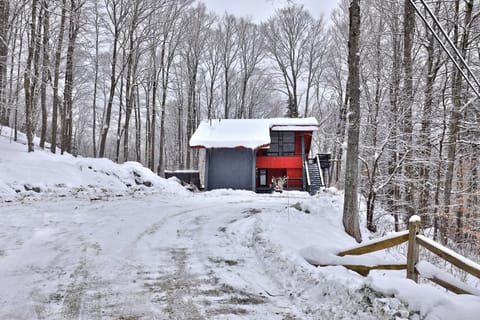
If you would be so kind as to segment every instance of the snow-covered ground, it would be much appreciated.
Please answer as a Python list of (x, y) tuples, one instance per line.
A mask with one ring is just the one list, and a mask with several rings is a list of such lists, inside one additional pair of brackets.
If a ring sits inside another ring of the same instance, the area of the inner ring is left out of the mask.
[[(342, 194), (332, 189), (315, 197), (299, 192), (265, 195), (242, 191), (220, 190), (202, 193), (190, 193), (173, 180), (163, 180), (134, 162), (119, 165), (107, 160), (55, 155), (37, 149), (33, 154), (28, 154), (24, 145), (9, 141), (7, 128), (3, 127), (0, 148), (0, 319), (446, 319), (477, 319), (480, 311), (480, 297), (452, 294), (427, 284), (418, 285), (405, 278), (405, 272), (373, 272), (365, 278), (342, 267), (315, 268), (306, 262), (305, 257), (332, 257), (336, 251), (355, 245), (355, 241), (343, 233), (341, 220)], [(369, 258), (375, 261), (403, 259), (392, 253), (379, 252)]]

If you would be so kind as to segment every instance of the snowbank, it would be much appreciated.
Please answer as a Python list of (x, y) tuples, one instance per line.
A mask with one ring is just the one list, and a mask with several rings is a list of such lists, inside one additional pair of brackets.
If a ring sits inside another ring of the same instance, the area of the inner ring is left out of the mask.
[(3, 127), (1, 131), (0, 140), (0, 201), (12, 201), (28, 197), (34, 198), (46, 196), (63, 197), (68, 195), (88, 197), (95, 200), (100, 197), (119, 196), (128, 194), (141, 193), (163, 192), (185, 194), (189, 194), (182, 186), (173, 180), (167, 180), (159, 177), (150, 170), (135, 162), (128, 162), (121, 164), (117, 164), (108, 159), (103, 158), (99, 159), (78, 157), (67, 154), (53, 154), (38, 147), (38, 138), (35, 142), (35, 152), (27, 153), (26, 140), (22, 133), (19, 137), (19, 142), (14, 142), (11, 138), (10, 128)]
[[(331, 189), (324, 193), (320, 193), (314, 198), (297, 200), (292, 197), (290, 206), (281, 212), (266, 212), (251, 218), (251, 226), (256, 237), (251, 242), (267, 265), (272, 266), (272, 274), (277, 275), (279, 281), (287, 281), (292, 290), (311, 312), (323, 315), (325, 319), (343, 319), (357, 311), (358, 319), (379, 319), (379, 314), (381, 319), (418, 319), (453, 320), (477, 319), (480, 308), (480, 297), (454, 294), (429, 284), (417, 284), (407, 279), (405, 271), (374, 270), (365, 278), (341, 266), (313, 268), (306, 260), (314, 259), (334, 264), (340, 263), (369, 265), (405, 262), (405, 257), (394, 250), (376, 252), (360, 256), (337, 257), (335, 253), (357, 245), (356, 241), (344, 233), (342, 222), (343, 194)], [(365, 241), (371, 234), (363, 227), (362, 232)], [(246, 229), (244, 221), (237, 229)], [(340, 307), (332, 308), (336, 304)]]

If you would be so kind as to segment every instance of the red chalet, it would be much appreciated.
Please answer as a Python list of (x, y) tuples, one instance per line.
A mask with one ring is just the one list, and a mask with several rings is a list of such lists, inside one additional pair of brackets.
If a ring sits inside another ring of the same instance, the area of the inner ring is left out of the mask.
[(307, 158), (310, 152), (313, 131), (318, 130), (318, 121), (314, 118), (275, 118), (271, 119), (219, 119), (202, 121), (190, 140), (190, 147), (195, 148), (202, 148), (206, 149), (205, 158), (204, 185), (206, 190), (225, 188), (253, 190), (259, 192), (268, 192), (275, 188), (301, 190), (315, 192), (324, 185), (323, 172), (318, 156), (312, 159)]

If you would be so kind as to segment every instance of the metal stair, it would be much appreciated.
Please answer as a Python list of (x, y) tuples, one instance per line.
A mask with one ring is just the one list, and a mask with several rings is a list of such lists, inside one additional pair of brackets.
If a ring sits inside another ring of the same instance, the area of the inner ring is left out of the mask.
[(306, 170), (308, 185), (308, 189), (310, 194), (316, 194), (321, 188), (325, 186), (323, 181), (323, 177), (321, 172), (320, 169), (319, 163), (316, 158), (314, 159), (310, 159), (306, 161)]

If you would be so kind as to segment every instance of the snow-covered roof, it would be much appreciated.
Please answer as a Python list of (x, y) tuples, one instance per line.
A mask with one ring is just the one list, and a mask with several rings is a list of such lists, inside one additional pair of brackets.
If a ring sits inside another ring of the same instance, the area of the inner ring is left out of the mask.
[(219, 148), (232, 148), (241, 147), (254, 149), (270, 144), (270, 129), (274, 130), (297, 131), (313, 131), (318, 129), (319, 123), (314, 117), (308, 118), (282, 118), (260, 119), (221, 119), (203, 120), (191, 138), (190, 143), (190, 147)]

